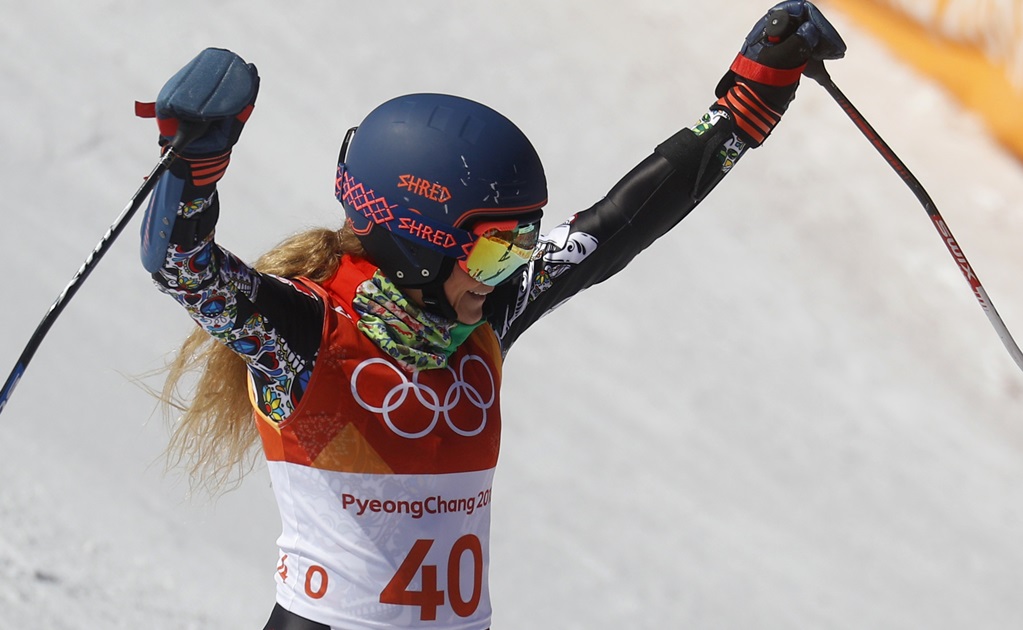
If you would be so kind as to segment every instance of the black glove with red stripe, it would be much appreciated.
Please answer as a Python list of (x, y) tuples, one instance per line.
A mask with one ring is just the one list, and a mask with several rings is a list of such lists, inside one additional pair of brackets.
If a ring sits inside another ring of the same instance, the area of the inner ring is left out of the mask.
[(795, 95), (799, 80), (808, 60), (839, 59), (845, 55), (846, 45), (837, 31), (812, 3), (806, 0), (789, 0), (776, 5), (762, 18), (748, 35), (740, 52), (717, 86), (716, 95), (720, 98), (711, 109), (724, 109), (731, 113), (736, 125), (736, 131), (753, 147), (759, 146), (773, 130)]
[(136, 103), (136, 114), (143, 117), (156, 117), (160, 132), (160, 145), (166, 149), (171, 145), (180, 157), (169, 166), (173, 174), (197, 187), (208, 186), (217, 182), (223, 175), (229, 163), (231, 151), (253, 109), (259, 86), (259, 76), (256, 68), (231, 51), (208, 47), (173, 76), (162, 88), (155, 103)]

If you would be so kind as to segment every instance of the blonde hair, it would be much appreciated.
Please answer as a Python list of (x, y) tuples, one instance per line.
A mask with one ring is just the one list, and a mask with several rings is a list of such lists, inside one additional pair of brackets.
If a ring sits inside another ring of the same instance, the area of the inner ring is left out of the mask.
[[(174, 424), (167, 451), (168, 468), (183, 467), (188, 471), (192, 487), (202, 487), (213, 496), (236, 486), (257, 461), (253, 447), (259, 438), (249, 397), (247, 367), (241, 357), (198, 327), (185, 340), (165, 369), (167, 376), (161, 391), (157, 395), (168, 415), (179, 412), (180, 416)], [(343, 254), (365, 255), (361, 245), (347, 222), (341, 230), (315, 228), (290, 237), (259, 258), (253, 266), (258, 271), (286, 278), (304, 277), (321, 283), (334, 275)], [(197, 378), (190, 401), (180, 395), (186, 377), (192, 375)]]

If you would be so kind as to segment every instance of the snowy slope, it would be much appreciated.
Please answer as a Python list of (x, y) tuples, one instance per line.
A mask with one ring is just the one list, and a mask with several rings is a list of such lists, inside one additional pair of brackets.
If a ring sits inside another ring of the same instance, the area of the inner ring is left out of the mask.
[[(822, 90), (808, 82), (767, 146), (749, 155), (702, 207), (622, 274), (557, 310), (520, 341), (506, 365), (504, 445), (496, 489), (492, 582), (496, 628), (1019, 628), (1023, 621), (1023, 376), (1005, 352), (919, 204)], [(4, 267), (0, 369), (7, 373), (42, 316), (156, 161), (154, 125), (132, 118), (132, 101), (154, 98), (164, 80), (206, 45), (229, 47), (259, 66), (263, 80), (259, 103), (222, 187), (221, 242), (249, 260), (292, 231), (339, 221), (332, 177), (339, 139), (374, 105), (395, 94), (425, 90), (454, 92), (490, 103), (524, 128), (544, 158), (551, 184), (550, 225), (593, 202), (659, 142), (701, 115), (744, 34), (768, 4), (734, 0), (711, 11), (656, 0), (483, 3), (470, 0), (258, 3), (235, 0), (173, 2), (0, 0), (0, 186), (5, 197), (0, 262)], [(138, 261), (136, 219), (53, 327), (0, 420), (0, 629), (261, 628), (272, 604), (277, 518), (264, 468), (216, 502), (189, 494), (179, 474), (162, 472), (166, 426), (142, 387), (191, 327), (186, 316), (152, 288)], [(833, 77), (927, 186), (1012, 331), (1023, 336), (1021, 167), (987, 137), (978, 122), (837, 14), (830, 14), (850, 43), (849, 59), (831, 65)]]

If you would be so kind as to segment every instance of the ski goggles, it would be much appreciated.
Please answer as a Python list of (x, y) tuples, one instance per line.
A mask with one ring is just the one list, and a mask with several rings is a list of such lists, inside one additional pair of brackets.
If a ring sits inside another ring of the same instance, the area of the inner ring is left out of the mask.
[(540, 220), (522, 222), (512, 219), (508, 220), (489, 221), (476, 224), (471, 231), (474, 237), (474, 242), (466, 257), (458, 261), (459, 266), (475, 280), (489, 286), (497, 286), (510, 278), (528, 263), (537, 246), (540, 234)]

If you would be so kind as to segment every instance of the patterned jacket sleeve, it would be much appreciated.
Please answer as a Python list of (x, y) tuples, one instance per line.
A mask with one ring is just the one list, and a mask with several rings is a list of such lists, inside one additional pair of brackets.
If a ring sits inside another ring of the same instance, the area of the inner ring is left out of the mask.
[(681, 130), (656, 148), (654, 152), (620, 180), (603, 199), (587, 210), (579, 212), (544, 236), (531, 262), (518, 280), (499, 287), (489, 298), (490, 321), (501, 340), (505, 353), (524, 331), (541, 317), (577, 293), (610, 277), (622, 269), (638, 254), (689, 214), (726, 175), (749, 147), (734, 132), (734, 124), (727, 111), (711, 110), (693, 127)]
[[(298, 285), (277, 277), (260, 273), (217, 244), (210, 225), (208, 234), (196, 236), (195, 243), (169, 243), (162, 267), (152, 275), (156, 286), (183, 306), (195, 322), (213, 337), (235, 352), (245, 361), (257, 395), (260, 411), (272, 420), (281, 421), (293, 411), (305, 390), (319, 344), (323, 315), (323, 306), (317, 297)], [(198, 221), (203, 213), (211, 213), (215, 218), (219, 201), (214, 186), (202, 188), (185, 186), (176, 221)]]

